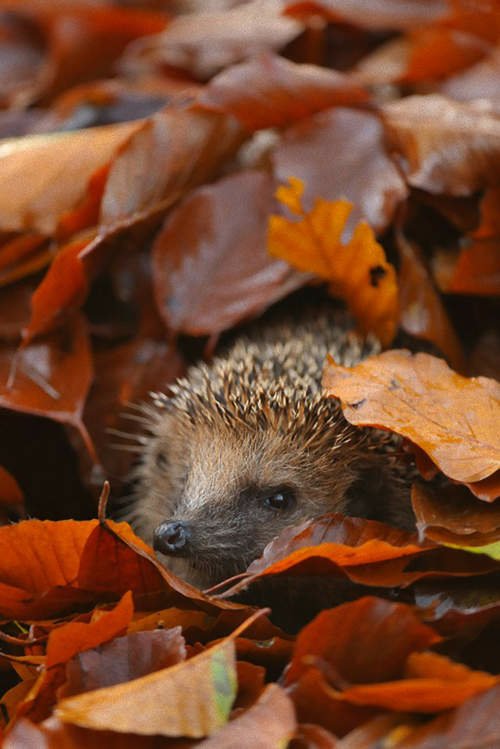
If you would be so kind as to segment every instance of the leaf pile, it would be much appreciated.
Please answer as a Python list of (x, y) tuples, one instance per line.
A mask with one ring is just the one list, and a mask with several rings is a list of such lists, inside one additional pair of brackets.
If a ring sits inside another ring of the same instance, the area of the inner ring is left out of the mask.
[[(25, 747), (254, 747), (302, 749), (424, 749), (459, 746), (486, 749), (500, 746), (498, 629), (500, 616), (500, 347), (497, 300), (500, 290), (500, 12), (494, 0), (331, 0), (304, 2), (265, 0), (89, 2), (85, 0), (0, 0), (0, 743), (9, 749)], [(403, 461), (421, 474), (411, 490), (416, 534), (358, 518), (331, 514), (285, 530), (241, 576), (202, 593), (167, 571), (127, 524), (95, 517), (101, 482), (110, 479), (115, 500), (124, 494), (136, 444), (122, 411), (179, 378), (192, 360), (213, 354), (220, 336), (278, 304), (285, 310), (334, 298), (346, 305), (359, 332), (379, 337), (385, 351), (351, 368), (325, 362), (324, 385), (353, 425), (378, 428), (403, 438)]]

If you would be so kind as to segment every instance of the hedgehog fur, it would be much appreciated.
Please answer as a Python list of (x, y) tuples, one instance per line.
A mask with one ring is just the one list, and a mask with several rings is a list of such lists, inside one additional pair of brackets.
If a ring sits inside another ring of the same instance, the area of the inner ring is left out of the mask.
[(147, 434), (142, 437), (140, 461), (134, 473), (135, 491), (125, 516), (139, 535), (156, 548), (168, 569), (202, 588), (242, 571), (284, 527), (333, 511), (380, 520), (404, 527), (412, 526), (407, 483), (395, 457), (398, 451), (393, 439), (375, 430), (354, 428), (345, 421), (337, 401), (324, 395), (320, 382), (327, 353), (343, 365), (351, 365), (380, 350), (376, 339), (363, 340), (348, 328), (346, 318), (323, 313), (295, 326), (280, 324), (257, 330), (254, 336), (239, 338), (226, 354), (192, 367), (186, 377), (169, 388), (169, 394), (153, 393), (151, 402), (140, 407), (147, 423)]

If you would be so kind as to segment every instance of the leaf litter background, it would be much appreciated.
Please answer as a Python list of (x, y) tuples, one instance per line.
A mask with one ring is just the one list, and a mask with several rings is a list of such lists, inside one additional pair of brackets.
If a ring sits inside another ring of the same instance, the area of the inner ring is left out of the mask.
[[(500, 12), (494, 0), (333, 0), (322, 2), (156, 0), (121, 3), (67, 0), (0, 0), (0, 409), (0, 661), (2, 740), (5, 747), (235, 747), (460, 749), (500, 747), (499, 618), (500, 486), (498, 293), (500, 289)], [(307, 304), (328, 295), (347, 304), (361, 331), (377, 333), (386, 351), (351, 370), (326, 362), (324, 384), (351, 422), (397, 432), (423, 477), (411, 490), (418, 531), (414, 534), (365, 520), (332, 515), (286, 530), (242, 576), (206, 594), (166, 572), (128, 526), (105, 520), (106, 488), (97, 520), (97, 499), (107, 478), (116, 497), (123, 493), (133, 454), (112, 447), (108, 429), (131, 430), (120, 414), (127, 405), (169, 385), (196, 357), (212, 355), (220, 337), (276, 304)]]

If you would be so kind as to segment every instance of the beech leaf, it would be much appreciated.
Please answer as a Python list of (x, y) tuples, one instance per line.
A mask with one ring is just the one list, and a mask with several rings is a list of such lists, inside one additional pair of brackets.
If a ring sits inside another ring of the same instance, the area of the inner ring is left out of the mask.
[[(267, 219), (272, 206), (273, 181), (264, 172), (248, 171), (232, 175), (195, 191), (173, 211), (156, 238), (153, 249), (154, 285), (158, 307), (168, 328), (175, 331), (196, 335), (219, 333), (246, 318), (251, 317), (304, 283), (304, 276), (291, 270), (283, 261), (270, 258), (266, 250)], [(234, 195), (238, 194), (238, 202), (234, 202)]]
[(342, 106), (364, 102), (368, 99), (368, 92), (347, 75), (317, 66), (296, 64), (276, 55), (264, 54), (223, 71), (211, 81), (197, 99), (198, 105), (213, 111), (220, 111), (234, 115), (244, 127), (252, 131), (262, 128), (281, 127), (334, 105)]
[(229, 638), (188, 660), (125, 683), (99, 689), (61, 700), (55, 710), (55, 715), (63, 721), (88, 728), (143, 735), (186, 736), (197, 738), (212, 734), (226, 723), (231, 707), (236, 695), (236, 673), (234, 641)]
[(53, 235), (63, 213), (73, 208), (84, 195), (88, 182), (94, 172), (110, 160), (118, 147), (140, 126), (136, 121), (104, 127), (53, 135), (33, 136), (15, 140), (7, 140), (0, 145), (0, 189), (2, 196), (0, 211), (0, 230), (5, 231), (37, 231), (44, 235)]
[(410, 440), (423, 450), (445, 474), (454, 480), (470, 484), (489, 477), (500, 469), (500, 451), (498, 445), (500, 417), (500, 385), (495, 381), (484, 377), (472, 378), (462, 377), (451, 370), (443, 360), (424, 353), (415, 354), (402, 350), (393, 350), (370, 358), (350, 369), (336, 364), (330, 360), (326, 368), (323, 381), (328, 393), (340, 399), (345, 418), (352, 424), (390, 429)]
[(371, 113), (338, 106), (318, 113), (302, 120), (289, 127), (283, 134), (271, 154), (275, 177), (278, 182), (285, 182), (293, 175), (304, 182), (304, 207), (309, 212), (317, 195), (328, 201), (332, 201), (345, 198), (354, 204), (353, 212), (347, 224), (343, 239), (348, 239), (359, 219), (364, 218), (377, 233), (384, 231), (391, 223), (398, 205), (407, 197), (407, 188), (401, 175), (386, 151), (383, 127), (378, 117)]
[(409, 184), (432, 193), (445, 193), (451, 195), (468, 195), (489, 185), (497, 185), (500, 166), (500, 117), (491, 102), (479, 100), (471, 103), (456, 102), (443, 96), (437, 95), (411, 96), (384, 105), (382, 112), (390, 147), (398, 154)]

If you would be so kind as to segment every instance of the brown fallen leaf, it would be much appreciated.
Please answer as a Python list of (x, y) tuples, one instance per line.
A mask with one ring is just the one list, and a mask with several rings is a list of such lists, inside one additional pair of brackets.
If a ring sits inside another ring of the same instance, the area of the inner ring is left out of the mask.
[(398, 277), (400, 313), (400, 325), (408, 333), (419, 338), (430, 341), (437, 346), (450, 363), (453, 368), (461, 372), (465, 372), (465, 359), (461, 344), (439, 295), (426, 268), (421, 254), (417, 246), (410, 242), (401, 232), (397, 232), (396, 239), (400, 262)]
[(277, 50), (283, 47), (301, 32), (302, 24), (281, 14), (281, 4), (270, 0), (253, 0), (232, 8), (178, 16), (169, 25), (163, 33), (138, 40), (127, 49), (121, 61), (121, 68), (129, 75), (133, 73), (160, 70), (171, 67), (189, 72), (197, 78), (204, 80), (230, 65), (252, 57), (267, 50)]
[(350, 240), (344, 244), (341, 237), (352, 206), (346, 199), (332, 202), (317, 198), (311, 211), (306, 211), (302, 206), (303, 182), (295, 177), (289, 179), (290, 184), (279, 188), (276, 194), (281, 203), (287, 207), (296, 218), (291, 220), (283, 216), (273, 215), (269, 218), (268, 246), (271, 254), (284, 259), (301, 271), (310, 272), (329, 282), (331, 293), (345, 300), (363, 333), (373, 332), (380, 340), (383, 345), (389, 345), (395, 333), (398, 314), (397, 287), (394, 267), (387, 262), (383, 248), (376, 240), (373, 230), (366, 222), (360, 222), (356, 227)]
[(0, 405), (13, 410), (45, 416), (77, 428), (92, 454), (92, 446), (82, 420), (82, 412), (93, 375), (93, 367), (86, 323), (83, 317), (77, 317), (63, 329), (53, 334), (49, 339), (28, 345), (16, 351), (10, 346), (4, 346), (0, 354)]
[(397, 156), (409, 184), (432, 193), (446, 193), (450, 195), (468, 195), (479, 189), (498, 184), (498, 174), (500, 170), (500, 118), (492, 102), (485, 100), (463, 103), (454, 101), (438, 94), (422, 96), (411, 96), (384, 105), (381, 111), (390, 148)]
[(338, 699), (336, 690), (332, 689), (322, 671), (318, 668), (311, 665), (287, 691), (293, 700), (299, 723), (315, 723), (332, 734), (341, 737), (347, 735), (371, 719), (381, 711), (375, 708), (353, 705)]
[(440, 93), (453, 99), (464, 101), (480, 98), (496, 101), (500, 100), (500, 80), (499, 76), (500, 64), (500, 51), (497, 47), (487, 56), (472, 66), (444, 80), (439, 87)]
[(35, 136), (3, 142), (0, 147), (0, 191), (3, 197), (0, 209), (0, 230), (5, 231), (36, 231), (43, 235), (53, 235), (63, 213), (73, 208), (84, 196), (88, 181), (96, 171), (110, 160), (118, 147), (140, 126), (136, 122), (65, 133)]
[(23, 503), (24, 495), (18, 483), (15, 478), (5, 467), (0, 465), (0, 505), (4, 506), (7, 505), (19, 505)]
[[(180, 625), (169, 629), (160, 629), (151, 631), (137, 632), (118, 637), (109, 642), (98, 647), (92, 646), (78, 653), (67, 663), (66, 670), (67, 681), (58, 696), (61, 698), (131, 681), (153, 672), (163, 669), (185, 660), (186, 656), (185, 640), (182, 636)], [(59, 630), (55, 630), (50, 636), (54, 636)]]
[[(104, 746), (108, 749), (164, 749), (165, 744), (159, 744), (159, 737), (140, 736), (132, 734), (121, 734), (108, 731), (94, 731), (63, 723), (58, 719), (52, 716), (37, 725), (26, 719), (18, 721), (5, 739), (3, 745), (4, 749), (25, 749), (30, 746), (40, 749), (96, 749), (99, 745)], [(192, 742), (179, 744), (177, 742), (168, 749), (192, 749)]]
[(495, 676), (481, 671), (474, 671), (443, 656), (432, 652), (411, 652), (406, 661), (403, 679), (376, 684), (369, 684), (350, 686), (343, 690), (340, 698), (353, 704), (375, 706), (390, 710), (396, 710), (404, 712), (435, 713), (461, 705), (464, 701), (475, 695), (488, 690), (496, 684), (498, 680)]
[(446, 3), (441, 0), (406, 0), (402, 3), (398, 0), (378, 0), (370, 3), (369, 7), (361, 0), (291, 0), (285, 5), (287, 13), (300, 15), (302, 11), (308, 13), (313, 12), (323, 14), (328, 20), (336, 22), (346, 22), (364, 28), (373, 30), (388, 29), (405, 30), (441, 18), (448, 10)]
[(232, 114), (250, 131), (262, 128), (281, 127), (335, 105), (340, 106), (353, 105), (367, 101), (369, 93), (347, 75), (312, 65), (296, 64), (276, 55), (264, 54), (225, 70), (215, 77), (200, 94), (197, 101), (202, 108)]
[(496, 562), (478, 554), (473, 561), (466, 552), (450, 549), (442, 549), (429, 542), (418, 545), (416, 535), (374, 521), (329, 514), (286, 529), (266, 547), (262, 556), (251, 564), (246, 573), (238, 577), (221, 595), (229, 597), (251, 586), (257, 581), (289, 576), (293, 576), (295, 586), (300, 586), (301, 578), (305, 578), (305, 590), (311, 590), (311, 578), (318, 578), (318, 588), (324, 591), (323, 601), (334, 595), (343, 579), (367, 586), (392, 587), (400, 586), (406, 587), (420, 580), (439, 578), (443, 579), (486, 574), (497, 569)]
[(353, 683), (366, 684), (392, 680), (401, 676), (407, 659), (412, 652), (422, 650), (440, 641), (439, 635), (430, 627), (423, 624), (409, 606), (371, 597), (365, 597), (322, 612), (298, 634), (290, 666), (285, 675), (285, 685), (290, 686), (311, 666), (321, 669), (324, 663), (324, 677), (335, 679), (341, 689)]
[(492, 4), (485, 3), (473, 8), (466, 0), (454, 0), (450, 5), (450, 12), (443, 18), (438, 19), (435, 23), (419, 29), (415, 29), (410, 33), (411, 47), (408, 63), (408, 68), (403, 79), (406, 82), (442, 79), (457, 71), (465, 69), (488, 54), (493, 49), (499, 38), (498, 9)]
[(158, 307), (165, 323), (170, 330), (196, 335), (218, 333), (258, 313), (304, 283), (307, 277), (291, 270), (285, 262), (270, 258), (266, 248), (267, 220), (273, 204), (273, 181), (265, 172), (247, 171), (235, 174), (195, 191), (173, 211), (157, 236), (153, 248), (153, 267), (155, 294)]
[(286, 182), (292, 175), (304, 181), (304, 205), (307, 211), (311, 209), (314, 199), (318, 196), (328, 201), (346, 198), (354, 204), (353, 212), (347, 224), (348, 230), (344, 239), (348, 238), (356, 223), (362, 218), (367, 220), (378, 234), (390, 225), (397, 207), (407, 196), (407, 188), (400, 173), (388, 155), (384, 141), (384, 132), (380, 120), (372, 113), (341, 107), (335, 107), (302, 120), (287, 129), (271, 154), (275, 178), (279, 182)]
[(289, 746), (292, 749), (336, 749), (338, 746), (338, 741), (332, 733), (318, 725), (310, 723), (302, 723), (298, 725), (296, 733)]
[(452, 486), (433, 490), (418, 483), (412, 489), (412, 504), (420, 537), (429, 539), (438, 543), (446, 543), (461, 546), (482, 546), (497, 541), (500, 535), (500, 507), (477, 501), (465, 486)]
[(244, 712), (230, 720), (224, 727), (209, 738), (197, 744), (203, 749), (232, 749), (237, 746), (241, 749), (279, 749), (283, 746), (287, 746), (289, 741), (296, 729), (296, 722), (295, 713), (292, 701), (283, 689), (277, 684), (268, 684), (256, 702)]
[[(486, 691), (469, 699), (456, 709), (441, 716), (423, 725), (414, 726), (407, 731), (399, 732), (399, 739), (395, 737), (397, 742), (392, 744), (398, 749), (445, 749), (462, 746), (474, 749), (494, 749), (500, 743), (500, 723), (498, 719), (498, 712), (500, 708), (500, 684)], [(391, 741), (391, 733), (387, 736)]]
[(61, 700), (55, 710), (55, 716), (65, 722), (88, 728), (143, 735), (184, 736), (198, 738), (213, 734), (227, 722), (237, 690), (234, 640), (228, 637), (220, 643), (185, 661), (125, 683), (99, 689)]
[[(165, 26), (167, 17), (151, 11), (109, 6), (93, 6), (77, 0), (55, 1), (44, 3), (37, 0), (4, 0), (3, 7), (18, 24), (23, 22), (32, 26), (31, 33), (32, 40), (42, 38), (45, 43), (36, 58), (37, 66), (32, 68), (30, 77), (18, 75), (17, 85), (11, 86), (10, 99), (15, 106), (26, 106), (42, 98), (46, 100), (58, 92), (76, 83), (109, 75), (113, 70), (114, 64), (128, 42), (140, 36), (160, 32)], [(33, 52), (28, 60), (32, 62)]]
[[(25, 339), (29, 340), (52, 329), (82, 304), (88, 292), (90, 282), (120, 245), (124, 233), (131, 230), (147, 234), (149, 229), (184, 193), (213, 176), (224, 160), (234, 153), (242, 138), (242, 129), (233, 118), (179, 106), (171, 108), (167, 107), (139, 124), (135, 123), (132, 135), (123, 145), (110, 165), (99, 208), (99, 226), (79, 245), (80, 239), (75, 239), (67, 245), (50, 268), (34, 295), (32, 316), (25, 333)], [(136, 189), (129, 190), (132, 181)]]
[(415, 354), (402, 350), (395, 350), (372, 357), (351, 369), (339, 366), (331, 360), (327, 364), (323, 382), (330, 395), (340, 398), (345, 417), (351, 424), (377, 427), (391, 430), (405, 437), (422, 449), (445, 474), (454, 480), (470, 484), (487, 478), (499, 470), (498, 427), (500, 423), (500, 385), (489, 378), (465, 378), (452, 371), (444, 361), (427, 354)]

